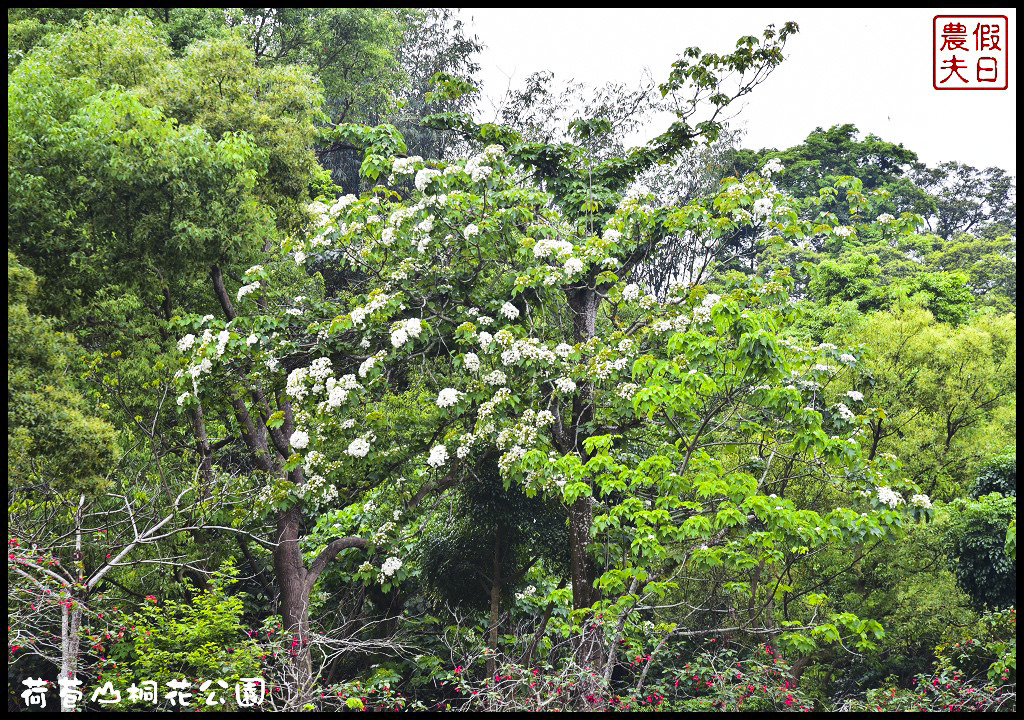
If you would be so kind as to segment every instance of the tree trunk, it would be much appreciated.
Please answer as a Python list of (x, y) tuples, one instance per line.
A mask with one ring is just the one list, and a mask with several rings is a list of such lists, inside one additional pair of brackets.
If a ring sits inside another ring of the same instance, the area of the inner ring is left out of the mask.
[(495, 540), (491, 582), (490, 603), (490, 623), (488, 637), (488, 647), (489, 651), (486, 666), (488, 678), (494, 677), (496, 669), (496, 657), (498, 641), (498, 627), (500, 616), (501, 585), (502, 581), (501, 572), (502, 563), (501, 552), (501, 532), (499, 527), (495, 534)]
[[(596, 567), (587, 554), (593, 520), (592, 496), (587, 495), (574, 500), (569, 512), (570, 536), (570, 567), (574, 610), (589, 607), (600, 598), (594, 587), (597, 577)], [(600, 297), (593, 288), (584, 287), (567, 290), (567, 299), (573, 314), (573, 335), (576, 343), (586, 343), (595, 336), (597, 315)], [(594, 414), (594, 386), (592, 381), (586, 380), (578, 384), (573, 401), (570, 435), (575, 442), (575, 449), (584, 463), (589, 459), (584, 444), (588, 436), (586, 425), (592, 422)], [(581, 665), (601, 665), (601, 646), (593, 619), (584, 619), (578, 658)]]
[[(70, 593), (66, 603), (71, 604), (70, 609), (66, 604), (62, 606), (61, 649), (61, 667), (58, 679), (75, 680), (79, 661), (80, 631), (83, 604)], [(61, 712), (75, 712), (75, 706), (67, 707), (61, 702)]]
[(296, 506), (280, 512), (278, 516), (278, 545), (273, 556), (275, 573), (280, 587), (280, 606), (283, 623), (282, 636), (290, 657), (289, 680), (292, 684), (288, 689), (287, 710), (299, 710), (312, 696), (313, 677), (309, 643), (309, 588), (306, 582), (306, 571), (298, 541), (299, 536), (300, 510)]

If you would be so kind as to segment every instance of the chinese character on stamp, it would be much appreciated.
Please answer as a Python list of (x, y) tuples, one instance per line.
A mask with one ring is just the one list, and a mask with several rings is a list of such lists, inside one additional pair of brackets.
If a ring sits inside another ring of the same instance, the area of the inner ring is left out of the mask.
[(978, 15), (936, 15), (933, 19), (933, 87), (938, 90), (1005, 90), (1008, 86), (1008, 17), (1003, 15), (990, 16)]

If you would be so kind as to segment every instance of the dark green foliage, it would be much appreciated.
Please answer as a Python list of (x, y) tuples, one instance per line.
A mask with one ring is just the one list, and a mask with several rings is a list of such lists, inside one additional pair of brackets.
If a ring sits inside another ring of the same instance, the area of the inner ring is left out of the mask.
[(27, 304), (35, 293), (36, 277), (9, 251), (8, 258), (8, 425), (9, 480), (20, 485), (43, 481), (46, 494), (67, 490), (95, 493), (106, 486), (104, 477), (110, 470), (118, 454), (114, 428), (106, 422), (90, 414), (84, 398), (74, 385), (72, 371), (81, 353), (73, 339), (55, 330), (50, 321), (32, 313)]
[(1007, 528), (1016, 515), (1015, 498), (993, 493), (972, 501), (961, 501), (952, 506), (961, 513), (951, 522), (950, 535), (952, 542), (951, 550), (958, 584), (971, 597), (973, 605), (979, 609), (984, 607), (1001, 608), (1016, 604), (1016, 566), (1005, 550)]
[(977, 499), (992, 493), (998, 493), (1006, 497), (1016, 497), (1016, 472), (1015, 447), (993, 458), (980, 469), (975, 484), (972, 488), (970, 494), (973, 499)]
[(499, 558), (502, 591), (507, 592), (522, 584), (527, 571), (542, 557), (549, 567), (565, 564), (565, 516), (540, 497), (528, 498), (518, 487), (503, 488), (495, 457), (490, 457), (482, 462), (476, 475), (463, 486), (454, 505), (455, 511), (448, 521), (428, 536), (421, 560), (425, 585), (437, 599), (484, 610), (489, 603), (496, 550)]

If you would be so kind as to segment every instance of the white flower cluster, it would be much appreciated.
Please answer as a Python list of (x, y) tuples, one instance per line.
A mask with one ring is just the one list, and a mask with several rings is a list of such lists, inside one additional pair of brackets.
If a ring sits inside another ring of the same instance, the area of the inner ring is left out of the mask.
[(348, 446), (346, 452), (349, 455), (353, 457), (360, 458), (365, 457), (369, 452), (371, 447), (370, 444), (366, 438), (361, 437), (353, 440)]
[(237, 293), (237, 300), (241, 301), (240, 300), (247, 295), (256, 290), (260, 287), (260, 283), (257, 281), (240, 287)]
[(572, 353), (575, 349), (573, 347), (565, 343), (561, 343), (554, 348), (554, 352), (560, 357), (564, 360), (568, 358)]
[(441, 175), (441, 171), (429, 168), (423, 168), (416, 173), (414, 184), (417, 190), (423, 193), (432, 179)]
[(561, 258), (571, 256), (573, 249), (572, 243), (567, 241), (556, 238), (548, 238), (546, 237), (539, 240), (535, 245), (533, 249), (534, 256), (537, 258), (546, 258), (555, 253), (557, 258)]
[(764, 165), (761, 171), (762, 176), (769, 177), (773, 174), (783, 171), (783, 164), (779, 158), (772, 158)]
[(463, 232), (464, 238), (468, 239), (479, 234), (479, 229), (476, 224), (470, 223), (472, 224), (467, 225)]
[(839, 360), (843, 363), (848, 365), (852, 365), (856, 363), (856, 358), (851, 354), (845, 353), (840, 355)]
[(755, 217), (762, 218), (766, 217), (770, 214), (772, 207), (772, 201), (768, 198), (761, 198), (756, 200), (753, 206), (753, 213)]
[(837, 226), (833, 228), (834, 234), (840, 237), (849, 237), (853, 235), (853, 229), (845, 226)]
[(420, 319), (416, 318), (412, 318), (397, 322), (392, 325), (391, 340), (393, 347), (398, 348), (405, 344), (410, 337), (413, 338), (419, 337), (422, 331), (422, 324)]
[(225, 351), (227, 343), (230, 339), (230, 332), (226, 330), (223, 330), (218, 333), (217, 339), (218, 341), (216, 351), (217, 357), (221, 357)]
[(179, 340), (177, 344), (178, 350), (181, 352), (185, 352), (192, 348), (192, 347), (195, 342), (196, 338), (194, 334), (187, 334)]
[(359, 378), (365, 378), (370, 371), (374, 368), (377, 362), (383, 355), (383, 351), (367, 358), (361, 363), (358, 372)]
[(286, 393), (296, 401), (300, 401), (308, 394), (308, 389), (305, 384), (305, 380), (308, 374), (308, 368), (296, 368), (290, 372), (286, 382)]
[(638, 385), (631, 383), (621, 384), (616, 393), (623, 399), (630, 400), (639, 388)]
[(640, 295), (640, 288), (638, 284), (630, 283), (625, 286), (622, 291), (622, 299), (625, 301), (632, 301), (637, 299)]
[(859, 402), (863, 400), (864, 396), (860, 391), (850, 390), (845, 393), (847, 397), (848, 397), (855, 402)]
[(457, 404), (462, 394), (461, 392), (454, 388), (446, 388), (441, 390), (436, 401), (438, 407), (444, 408), (453, 406)]
[(840, 403), (836, 406), (836, 410), (839, 416), (845, 421), (852, 421), (855, 417), (854, 413), (843, 403)]
[(437, 468), (441, 467), (450, 459), (445, 445), (441, 444), (431, 449), (427, 462), (430, 467)]
[[(347, 399), (348, 395), (351, 390), (359, 389), (360, 385), (353, 374), (347, 374), (339, 381), (332, 377), (328, 377), (323, 387), (326, 390), (328, 397), (327, 401), (321, 405), (321, 408), (334, 409), (340, 406)], [(321, 387), (319, 381), (313, 388), (314, 392), (319, 392)]]
[(387, 558), (384, 562), (381, 569), (381, 576), (385, 578), (393, 576), (403, 565), (402, 561), (398, 558), (393, 556)]
[(710, 321), (712, 308), (720, 300), (720, 296), (713, 293), (709, 293), (704, 298), (700, 306), (696, 307), (693, 312), (693, 318), (696, 323), (705, 323)]
[(473, 181), (477, 182), (485, 180), (491, 175), (493, 168), (485, 164), (490, 159), (482, 153), (473, 157), (468, 160), (465, 165), (465, 171), (470, 174)]
[(886, 486), (880, 486), (876, 488), (877, 495), (880, 502), (892, 508), (897, 507), (900, 503), (904, 502), (904, 498), (897, 492)]
[(358, 307), (351, 311), (350, 316), (353, 322), (357, 326), (361, 326), (364, 322), (365, 318), (377, 310), (385, 306), (394, 296), (383, 293), (375, 294), (367, 305)]
[(520, 313), (517, 307), (510, 302), (505, 302), (500, 310), (500, 314), (510, 320), (514, 320), (517, 319)]
[(480, 368), (480, 358), (474, 353), (466, 353), (463, 358), (465, 366), (469, 371), (474, 372), (478, 371)]
[(750, 212), (742, 208), (736, 208), (732, 213), (735, 220), (739, 223), (750, 223), (753, 217)]
[(561, 377), (555, 380), (555, 385), (560, 392), (567, 394), (574, 392), (576, 389), (576, 385), (574, 381), (566, 377)]
[(895, 217), (888, 213), (883, 213), (877, 217), (877, 222), (883, 225), (891, 223), (895, 221)]
[(500, 474), (507, 474), (512, 465), (524, 457), (527, 451), (519, 445), (515, 445), (500, 457), (498, 462)]
[(910, 501), (912, 505), (925, 509), (930, 509), (932, 505), (928, 496), (924, 494), (913, 494)]
[(301, 430), (295, 430), (291, 436), (289, 441), (291, 446), (296, 449), (299, 450), (306, 448), (309, 441), (309, 437), (307, 433)]
[(500, 370), (495, 370), (483, 377), (483, 380), (486, 384), (496, 386), (504, 385), (507, 380), (505, 373)]
[(484, 162), (492, 162), (499, 159), (505, 155), (505, 149), (503, 146), (496, 144), (490, 144), (484, 148), (478, 157)]
[(583, 261), (575, 257), (571, 257), (565, 261), (564, 271), (567, 278), (571, 278), (583, 271), (584, 265)]
[(392, 172), (396, 175), (405, 175), (415, 173), (415, 164), (423, 162), (422, 156), (413, 156), (406, 158), (396, 158), (393, 163)]
[(595, 359), (590, 366), (590, 372), (597, 378), (601, 380), (605, 380), (609, 378), (613, 372), (623, 371), (629, 364), (629, 359), (626, 357), (620, 357), (613, 361), (606, 359)]

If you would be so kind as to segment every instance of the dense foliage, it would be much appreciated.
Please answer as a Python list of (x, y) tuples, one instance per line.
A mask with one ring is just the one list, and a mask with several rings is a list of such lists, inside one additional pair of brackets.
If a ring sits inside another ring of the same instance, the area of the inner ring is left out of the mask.
[[(126, 694), (118, 709), (245, 709), (257, 693), (265, 709), (704, 710), (1014, 710), (1015, 701), (1015, 183), (1001, 171), (947, 163), (927, 169), (911, 150), (845, 125), (817, 131), (788, 151), (739, 149), (721, 118), (780, 64), (793, 22), (741, 38), (730, 53), (685, 49), (655, 93), (607, 87), (573, 110), (544, 75), (511, 94), (499, 126), (473, 117), (476, 40), (446, 11), (395, 9), (9, 10), (9, 706), (40, 706), (42, 696), (101, 711), (115, 689)], [(648, 145), (629, 149), (622, 139), (651, 110), (668, 107), (676, 119)]]

